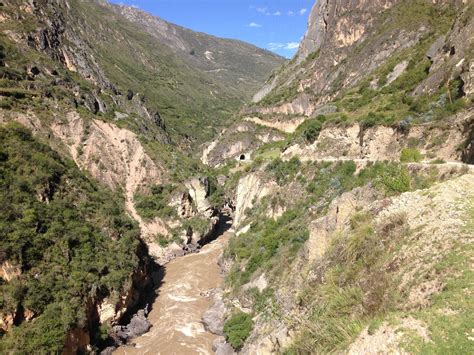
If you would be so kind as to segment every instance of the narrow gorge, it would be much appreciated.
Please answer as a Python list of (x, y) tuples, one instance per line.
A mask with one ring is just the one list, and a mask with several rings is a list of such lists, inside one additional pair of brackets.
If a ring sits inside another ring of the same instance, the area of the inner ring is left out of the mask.
[[(282, 13), (250, 5), (254, 15), (269, 19), (298, 19), (309, 13), (307, 29), (292, 60), (239, 40), (220, 38), (176, 25), (134, 7), (103, 0), (2, 0), (0, 10), (0, 353), (11, 354), (289, 354), (466, 354), (473, 351), (474, 275), (474, 5), (469, 0), (316, 0), (310, 9)], [(253, 22), (244, 29), (266, 31), (266, 27)]]

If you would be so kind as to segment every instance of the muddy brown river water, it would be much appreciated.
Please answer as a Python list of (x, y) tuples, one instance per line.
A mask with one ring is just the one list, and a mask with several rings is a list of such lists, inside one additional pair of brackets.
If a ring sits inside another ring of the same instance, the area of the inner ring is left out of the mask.
[(226, 232), (217, 239), (203, 247), (199, 253), (193, 254), (178, 258), (164, 266), (164, 276), (161, 284), (157, 291), (158, 295), (152, 305), (152, 309), (148, 317), (152, 327), (149, 332), (131, 341), (132, 345), (121, 346), (113, 353), (118, 355), (139, 354), (213, 354), (212, 345), (217, 336), (207, 331), (201, 321), (202, 315), (212, 306), (212, 297), (208, 296), (209, 291), (222, 285), (223, 279), (217, 262), (231, 234)]

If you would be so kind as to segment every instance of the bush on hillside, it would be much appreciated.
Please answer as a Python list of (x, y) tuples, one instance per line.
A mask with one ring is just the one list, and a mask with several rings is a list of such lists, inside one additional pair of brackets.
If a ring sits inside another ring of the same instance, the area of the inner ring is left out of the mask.
[(283, 185), (284, 183), (289, 181), (293, 179), (293, 177), (297, 174), (300, 169), (301, 163), (297, 157), (294, 157), (288, 161), (284, 161), (278, 158), (273, 161), (266, 167), (266, 171), (274, 175), (279, 185)]
[(171, 194), (174, 190), (174, 185), (155, 185), (151, 187), (151, 193), (147, 195), (139, 193), (135, 195), (134, 199), (135, 201), (135, 205), (139, 214), (144, 218), (148, 219), (152, 219), (156, 217), (170, 217), (175, 216), (176, 212), (174, 208), (168, 205), (169, 199)]
[(138, 252), (140, 247), (138, 227), (125, 214), (122, 201), (118, 195), (100, 187), (83, 175), (72, 161), (63, 159), (49, 147), (37, 141), (27, 129), (17, 124), (11, 124), (0, 128), (0, 262), (6, 260), (22, 269), (21, 275), (9, 282), (0, 282), (0, 313), (11, 313), (18, 309), (26, 309), (34, 313), (34, 322), (21, 322), (1, 338), (0, 353), (59, 353), (63, 351), (67, 332), (73, 328), (91, 327), (87, 320), (86, 300), (93, 301), (100, 297), (115, 297), (130, 285), (131, 276), (139, 264)]
[(400, 158), (400, 161), (404, 163), (411, 162), (418, 162), (422, 161), (423, 157), (423, 156), (417, 149), (411, 148), (407, 148), (402, 150)]
[(315, 118), (307, 120), (298, 127), (296, 132), (296, 136), (304, 138), (307, 143), (312, 143), (318, 139), (321, 130), (326, 119), (325, 115), (321, 115)]
[(226, 341), (236, 350), (239, 350), (244, 344), (246, 340), (250, 334), (253, 328), (253, 321), (251, 316), (243, 312), (239, 312), (234, 314), (225, 322), (224, 327), (224, 333), (226, 337)]

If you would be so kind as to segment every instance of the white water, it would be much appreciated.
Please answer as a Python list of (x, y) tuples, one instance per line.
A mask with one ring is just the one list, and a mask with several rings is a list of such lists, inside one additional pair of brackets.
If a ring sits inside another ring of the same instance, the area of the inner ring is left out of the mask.
[(207, 331), (201, 321), (202, 315), (212, 306), (212, 297), (209, 297), (209, 291), (222, 286), (223, 280), (217, 261), (230, 235), (229, 233), (225, 233), (213, 242), (203, 247), (200, 253), (187, 255), (176, 259), (165, 265), (165, 272), (161, 286), (157, 289), (158, 295), (154, 302), (148, 318), (152, 325), (149, 332), (131, 341), (133, 344), (120, 347), (113, 353), (118, 355), (139, 354), (175, 354), (179, 355), (188, 354), (213, 354), (212, 345), (217, 336)]

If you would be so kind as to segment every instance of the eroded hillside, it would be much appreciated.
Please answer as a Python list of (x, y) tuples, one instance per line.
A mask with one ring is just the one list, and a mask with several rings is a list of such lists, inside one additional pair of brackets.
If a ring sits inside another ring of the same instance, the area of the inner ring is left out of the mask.
[[(168, 124), (168, 133), (184, 147), (192, 143), (200, 144), (209, 139), (229, 122), (233, 113), (266, 79), (272, 69), (283, 63), (283, 59), (271, 53), (237, 41), (225, 40), (198, 33), (173, 25), (134, 9), (107, 4), (102, 1), (44, 1), (30, 2), (18, 0), (5, 1), (2, 10), (2, 31), (5, 39), (17, 45), (33, 47), (55, 60), (62, 62), (71, 72), (77, 72), (84, 79), (97, 85), (95, 92), (87, 101), (89, 107), (121, 121), (129, 121), (122, 115), (115, 115), (115, 111), (122, 113), (123, 100), (128, 107), (131, 101), (144, 104), (152, 118)], [(167, 29), (163, 35), (161, 31), (164, 25)], [(168, 33), (178, 33), (172, 38)]]

